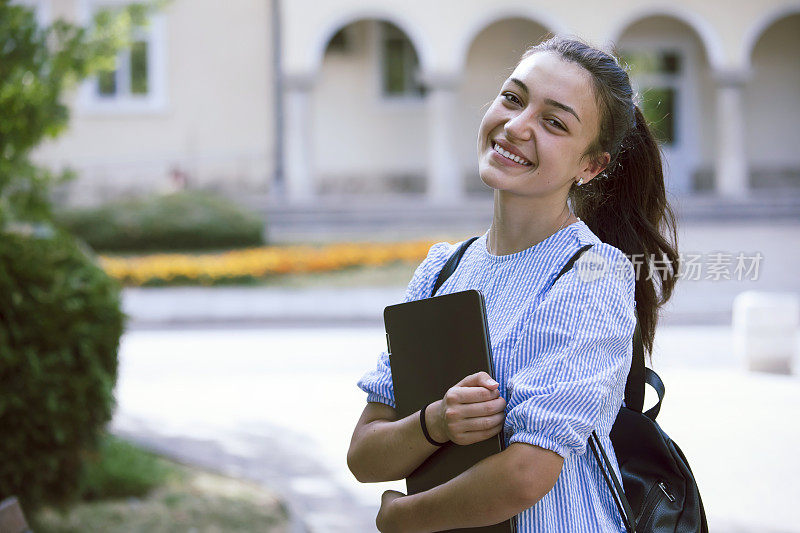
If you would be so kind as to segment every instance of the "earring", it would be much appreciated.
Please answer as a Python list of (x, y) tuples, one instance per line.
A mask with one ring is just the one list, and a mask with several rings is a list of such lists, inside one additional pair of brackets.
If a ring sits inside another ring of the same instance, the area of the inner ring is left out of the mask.
[(582, 178), (578, 178), (580, 179), (576, 182), (577, 186), (581, 186), (582, 184)]

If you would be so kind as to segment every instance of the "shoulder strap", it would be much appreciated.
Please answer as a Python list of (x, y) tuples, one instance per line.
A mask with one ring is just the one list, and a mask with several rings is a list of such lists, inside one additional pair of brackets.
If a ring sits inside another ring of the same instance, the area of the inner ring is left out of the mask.
[(589, 244), (581, 247), (568, 261), (556, 277), (553, 282), (553, 284), (564, 274), (572, 268), (574, 264), (580, 257), (585, 251), (593, 246)]
[[(632, 363), (626, 384), (625, 393), (625, 401), (626, 407), (640, 413), (643, 411), (645, 390), (645, 371), (643, 342), (639, 322), (637, 317), (633, 340), (633, 354)], [(663, 384), (660, 396), (663, 397)], [(655, 421), (655, 416), (650, 417)], [(657, 409), (654, 414), (657, 415), (658, 411)]]
[(450, 276), (455, 270), (466, 250), (472, 243), (480, 237), (476, 236), (466, 240), (462, 243), (453, 255), (447, 260), (439, 274), (430, 296), (433, 297), (441, 286)]
[[(606, 483), (611, 493), (626, 528), (627, 533), (636, 533), (635, 528), (634, 515), (622, 485), (616, 475), (605, 451), (595, 431), (593, 431), (589, 438), (588, 443), (591, 450), (594, 455)], [(598, 453), (598, 449), (602, 456), (602, 461)]]
[[(625, 403), (627, 407), (641, 413), (643, 409), (644, 401), (645, 377), (645, 370), (642, 338), (637, 316), (633, 339), (633, 356), (631, 368), (627, 378), (625, 390)], [(556, 277), (553, 284), (565, 273), (569, 271), (582, 254), (593, 245), (589, 244), (582, 247), (575, 253), (565, 265)]]

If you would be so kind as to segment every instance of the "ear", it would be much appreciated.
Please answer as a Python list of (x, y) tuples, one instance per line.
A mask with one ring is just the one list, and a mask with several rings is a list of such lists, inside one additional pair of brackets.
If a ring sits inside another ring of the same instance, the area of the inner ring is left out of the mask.
[(608, 165), (611, 158), (609, 152), (605, 152), (597, 157), (591, 159), (576, 177), (577, 178), (582, 178), (582, 182), (584, 185), (590, 181), (604, 170)]

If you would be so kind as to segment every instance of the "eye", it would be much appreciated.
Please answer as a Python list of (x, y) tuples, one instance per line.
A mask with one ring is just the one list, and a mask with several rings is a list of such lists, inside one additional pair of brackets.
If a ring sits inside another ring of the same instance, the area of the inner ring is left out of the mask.
[(566, 128), (558, 121), (554, 119), (546, 119), (547, 121), (560, 129), (564, 131), (566, 131)]
[(506, 93), (501, 93), (501, 96), (507, 101), (515, 103), (519, 105), (523, 104), (522, 103), (517, 97), (514, 93), (508, 92), (504, 92)]

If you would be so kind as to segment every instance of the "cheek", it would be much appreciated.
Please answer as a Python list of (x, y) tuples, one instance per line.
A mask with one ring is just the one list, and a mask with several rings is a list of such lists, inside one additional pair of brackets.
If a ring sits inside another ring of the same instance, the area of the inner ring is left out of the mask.
[(482, 133), (487, 133), (493, 129), (502, 121), (501, 110), (498, 105), (497, 100), (495, 100), (489, 106), (482, 119), (478, 130)]
[(541, 153), (547, 156), (549, 166), (564, 167), (571, 165), (574, 158), (572, 149), (564, 139), (557, 136), (544, 134), (539, 136), (538, 148)]
[(478, 133), (478, 138), (477, 140), (479, 144), (483, 143), (489, 129), (488, 122), (489, 116), (487, 112), (483, 117), (479, 126)]

